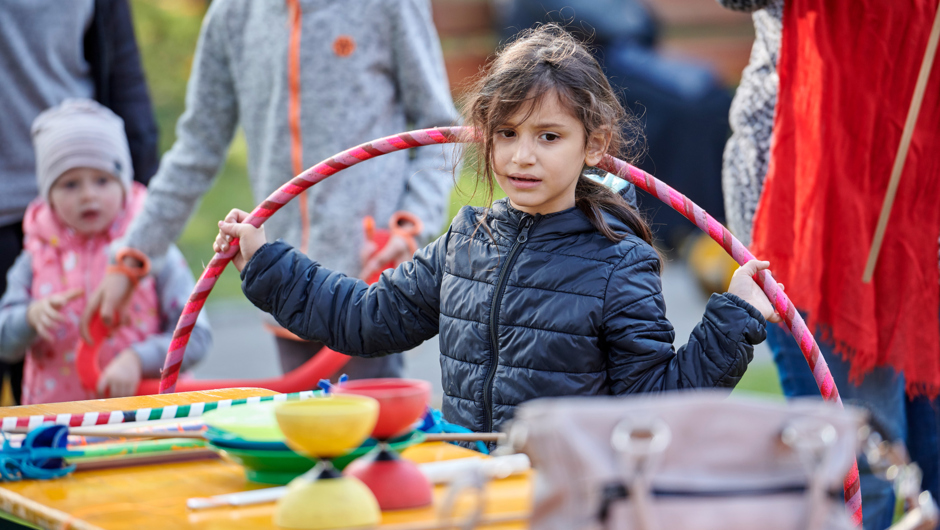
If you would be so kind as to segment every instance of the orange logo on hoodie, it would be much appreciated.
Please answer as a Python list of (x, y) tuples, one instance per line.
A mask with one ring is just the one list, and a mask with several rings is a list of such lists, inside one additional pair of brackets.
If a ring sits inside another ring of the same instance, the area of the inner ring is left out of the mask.
[(348, 57), (353, 53), (356, 47), (355, 41), (349, 35), (339, 35), (334, 41), (332, 47), (335, 54), (340, 57)]

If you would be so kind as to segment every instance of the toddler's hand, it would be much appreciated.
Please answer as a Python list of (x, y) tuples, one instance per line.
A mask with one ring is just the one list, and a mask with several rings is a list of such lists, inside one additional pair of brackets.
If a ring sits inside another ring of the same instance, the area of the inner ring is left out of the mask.
[(235, 238), (239, 239), (240, 252), (231, 260), (240, 273), (261, 246), (267, 243), (263, 227), (256, 228), (249, 224), (243, 222), (250, 214), (238, 209), (233, 209), (223, 221), (219, 221), (219, 233), (213, 245), (213, 250), (218, 253), (223, 253), (229, 250), (230, 244)]
[(97, 385), (97, 392), (100, 397), (123, 397), (135, 395), (141, 379), (142, 368), (140, 358), (133, 349), (125, 349), (114, 358), (103, 371)]
[(379, 251), (375, 253), (375, 244), (367, 241), (368, 255), (364, 251), (361, 257), (364, 264), (359, 277), (367, 281), (375, 274), (381, 271), (387, 263), (393, 263), (395, 267), (411, 259), (417, 249), (416, 239), (421, 233), (423, 229), (423, 224), (418, 217), (413, 214), (403, 211), (399, 211), (394, 213), (389, 221), (390, 237), (385, 246)]
[(53, 331), (64, 322), (65, 318), (60, 310), (70, 301), (83, 294), (83, 289), (76, 288), (60, 293), (54, 294), (43, 299), (32, 302), (28, 305), (26, 317), (28, 323), (37, 333), (40, 337), (50, 342), (54, 341)]
[(773, 305), (753, 278), (758, 272), (769, 268), (770, 263), (766, 261), (751, 260), (736, 270), (733, 275), (728, 288), (728, 292), (736, 295), (755, 307), (770, 322), (776, 323), (781, 321), (781, 317), (775, 312)]
[(371, 252), (365, 256), (367, 259), (358, 277), (365, 280), (381, 270), (386, 263), (393, 262), (396, 266), (412, 258), (412, 252), (406, 239), (398, 235), (392, 234), (385, 246), (378, 252), (375, 251), (375, 243), (371, 244)]
[(94, 315), (98, 313), (106, 327), (110, 329), (118, 326), (128, 319), (128, 314), (124, 309), (134, 291), (134, 287), (127, 275), (119, 272), (106, 273), (99, 286), (92, 292), (81, 316), (80, 325), (80, 332), (83, 339), (89, 344), (93, 342), (90, 331), (90, 323)]

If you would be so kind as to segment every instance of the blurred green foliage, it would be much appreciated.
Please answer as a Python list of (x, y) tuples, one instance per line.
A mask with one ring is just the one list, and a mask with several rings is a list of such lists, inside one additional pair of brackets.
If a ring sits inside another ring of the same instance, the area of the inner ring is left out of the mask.
[(751, 363), (742, 379), (731, 394), (736, 396), (747, 395), (748, 393), (767, 394), (778, 396), (782, 400), (783, 396), (779, 381), (778, 374), (775, 365), (771, 362)]
[[(185, 94), (195, 48), (207, 3), (199, 0), (131, 0), (135, 29), (160, 131), (160, 152), (165, 153), (175, 141), (175, 126), (185, 107)], [(247, 177), (247, 150), (240, 132), (231, 146), (226, 164), (221, 170), (211, 190), (206, 194), (177, 243), (187, 259), (194, 274), (198, 276), (213, 255), (211, 246), (217, 231), (217, 221), (235, 207), (250, 211), (254, 204)], [(228, 267), (213, 290), (213, 298), (242, 297), (237, 271), (233, 267)]]

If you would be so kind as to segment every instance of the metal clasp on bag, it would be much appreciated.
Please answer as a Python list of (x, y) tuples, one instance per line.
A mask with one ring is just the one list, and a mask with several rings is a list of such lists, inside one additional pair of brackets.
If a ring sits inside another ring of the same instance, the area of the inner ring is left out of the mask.
[[(485, 506), (485, 490), (488, 479), (481, 468), (475, 468), (463, 474), (450, 484), (445, 497), (437, 514), (438, 518), (442, 523), (444, 528), (459, 528), (463, 530), (471, 530), (477, 527), (482, 517)], [(457, 520), (456, 513), (457, 501), (461, 494), (469, 489), (473, 494), (473, 508), (462, 522)]]
[(786, 445), (790, 447), (803, 459), (808, 472), (812, 473), (830, 447), (834, 444), (837, 438), (837, 431), (833, 425), (819, 418), (807, 417), (800, 417), (792, 420), (785, 426), (780, 435), (781, 441)]
[(622, 453), (649, 456), (663, 452), (671, 441), (671, 432), (668, 426), (662, 420), (655, 418), (646, 418), (642, 419), (632, 418), (626, 418), (618, 423), (614, 428), (611, 435), (611, 444), (613, 448)]
[(832, 424), (822, 419), (813, 417), (798, 417), (790, 420), (780, 433), (780, 440), (795, 452), (799, 458), (809, 480), (807, 519), (803, 526), (808, 530), (822, 528), (827, 518), (825, 472), (824, 462), (831, 454), (838, 437), (838, 432)]
[(889, 530), (927, 530), (936, 528), (940, 520), (940, 512), (929, 491), (921, 491), (922, 483), (922, 472), (918, 465), (910, 460), (906, 447), (902, 441), (891, 442), (883, 439), (881, 434), (867, 424), (860, 429), (859, 437), (862, 441), (862, 449), (874, 474), (893, 483), (896, 498), (903, 499), (907, 512), (902, 519), (896, 522)]
[[(652, 497), (650, 478), (651, 470), (657, 459), (664, 452), (671, 442), (671, 431), (665, 422), (655, 417), (634, 417), (621, 420), (614, 428), (611, 435), (611, 445), (621, 456), (621, 461), (624, 467), (624, 481), (625, 491), (634, 507), (637, 530), (649, 530), (653, 528), (651, 509)], [(601, 511), (601, 523), (606, 524), (607, 511), (612, 498), (606, 495)]]

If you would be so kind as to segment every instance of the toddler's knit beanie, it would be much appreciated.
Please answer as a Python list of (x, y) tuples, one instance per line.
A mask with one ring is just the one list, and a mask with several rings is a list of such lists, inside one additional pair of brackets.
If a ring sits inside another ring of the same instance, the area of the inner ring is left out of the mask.
[(33, 122), (31, 131), (35, 152), (37, 181), (41, 197), (48, 202), (50, 188), (66, 170), (81, 167), (87, 167), (107, 172), (118, 178), (124, 189), (125, 197), (129, 197), (133, 173), (132, 164), (123, 120), (107, 108), (90, 99), (67, 99), (59, 105), (43, 111)]

